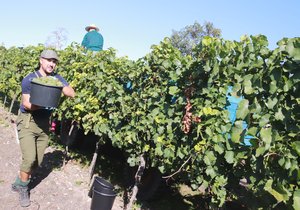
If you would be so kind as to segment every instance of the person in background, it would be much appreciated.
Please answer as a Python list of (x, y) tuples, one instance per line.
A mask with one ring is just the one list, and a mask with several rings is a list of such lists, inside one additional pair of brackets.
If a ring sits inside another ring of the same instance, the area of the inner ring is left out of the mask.
[(94, 24), (88, 25), (85, 29), (87, 32), (84, 37), (81, 44), (85, 49), (93, 51), (101, 51), (103, 48), (103, 44), (104, 40), (102, 35), (99, 32), (99, 28)]
[(57, 53), (55, 51), (46, 49), (41, 54), (39, 60), (39, 69), (29, 74), (23, 79), (21, 84), (22, 92), (20, 110), (17, 121), (18, 134), (22, 157), (22, 161), (20, 165), (19, 173), (17, 176), (15, 181), (12, 185), (12, 191), (19, 193), (19, 202), (22, 207), (26, 207), (30, 205), (29, 191), (28, 184), (29, 184), (32, 172), (40, 166), (44, 157), (44, 152), (48, 145), (49, 138), (48, 138), (50, 123), (50, 117), (52, 109), (41, 107), (30, 102), (31, 82), (34, 78), (52, 76), (61, 81), (63, 85), (62, 92), (65, 96), (73, 98), (75, 97), (75, 91), (64, 78), (54, 72), (59, 60)]

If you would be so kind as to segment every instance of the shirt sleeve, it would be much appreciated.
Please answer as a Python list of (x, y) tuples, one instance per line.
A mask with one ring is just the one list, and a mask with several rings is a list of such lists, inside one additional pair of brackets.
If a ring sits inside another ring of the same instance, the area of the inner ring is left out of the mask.
[(21, 83), (22, 93), (23, 94), (30, 94), (31, 88), (31, 82), (33, 78), (35, 78), (34, 74), (30, 74), (24, 78)]
[(64, 87), (69, 85), (69, 83), (60, 75), (59, 74), (55, 75), (56, 78), (61, 81)]
[(85, 47), (87, 46), (87, 34), (86, 34), (83, 39), (81, 45)]

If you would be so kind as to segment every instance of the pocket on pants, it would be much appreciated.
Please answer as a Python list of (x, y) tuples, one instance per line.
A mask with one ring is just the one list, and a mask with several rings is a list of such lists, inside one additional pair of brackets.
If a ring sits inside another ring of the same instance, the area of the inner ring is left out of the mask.
[(21, 129), (22, 128), (29, 128), (29, 124), (31, 115), (28, 113), (29, 114), (25, 113), (22, 113), (18, 116), (17, 121), (17, 128), (19, 132)]

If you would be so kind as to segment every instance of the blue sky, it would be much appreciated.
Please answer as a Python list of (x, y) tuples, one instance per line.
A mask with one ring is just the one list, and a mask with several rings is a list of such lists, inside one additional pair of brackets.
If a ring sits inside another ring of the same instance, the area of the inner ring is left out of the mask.
[(1, 11), (0, 15), (1, 23), (0, 43), (6, 47), (36, 45), (40, 43), (44, 44), (51, 34), (62, 27), (67, 33), (67, 45), (73, 42), (81, 43), (82, 39), (86, 32), (83, 28), (92, 23), (98, 25), (104, 38), (104, 49), (111, 47), (116, 49), (118, 56), (127, 56), (131, 59), (137, 59), (149, 53), (151, 45), (158, 44), (163, 38), (172, 34), (172, 30), (180, 30), (196, 21), (202, 25), (206, 21), (212, 22), (216, 28), (221, 28), (223, 39), (239, 41), (242, 34), (255, 35), (262, 34), (267, 36), (271, 49), (276, 48), (276, 42), (285, 37), (291, 38), (300, 36), (300, 0), (294, 0), (225, 0), (133, 0), (111, 0), (107, 1), (93, 0), (59, 0), (45, 1), (33, 0), (19, 1), (12, 0), (1, 2)]

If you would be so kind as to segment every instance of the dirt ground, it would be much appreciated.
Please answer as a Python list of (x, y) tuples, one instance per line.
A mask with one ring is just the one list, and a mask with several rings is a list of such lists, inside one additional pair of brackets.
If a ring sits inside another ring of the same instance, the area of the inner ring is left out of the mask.
[[(90, 209), (92, 199), (88, 196), (90, 179), (88, 169), (81, 166), (73, 161), (69, 161), (63, 168), (63, 152), (50, 146), (46, 150), (44, 161), (38, 172), (32, 175), (32, 181), (30, 185), (30, 195), (31, 205), (26, 208), (19, 207), (18, 194), (11, 191), (11, 183), (15, 180), (21, 159), (20, 150), (16, 136), (14, 120), (16, 119), (16, 116), (10, 114), (0, 107), (0, 170), (0, 210), (19, 210), (17, 209), (40, 210), (86, 210)], [(112, 210), (119, 210), (123, 209), (123, 199), (118, 195), (115, 200), (113, 205)]]

